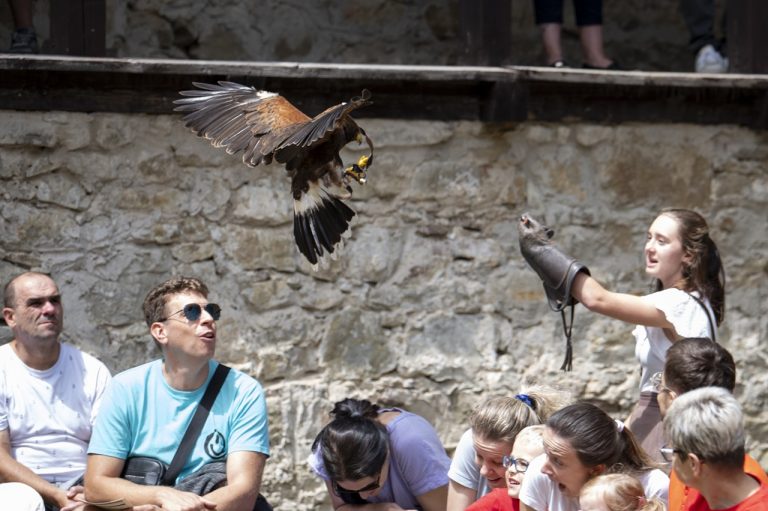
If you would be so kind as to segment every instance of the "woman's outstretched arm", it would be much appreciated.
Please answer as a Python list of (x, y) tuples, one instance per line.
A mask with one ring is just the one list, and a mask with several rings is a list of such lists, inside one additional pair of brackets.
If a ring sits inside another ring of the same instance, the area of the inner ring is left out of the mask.
[(595, 279), (584, 273), (580, 273), (575, 277), (572, 289), (572, 295), (591, 311), (633, 324), (674, 330), (673, 326), (666, 318), (665, 314), (648, 301), (640, 297), (633, 295), (608, 291)]

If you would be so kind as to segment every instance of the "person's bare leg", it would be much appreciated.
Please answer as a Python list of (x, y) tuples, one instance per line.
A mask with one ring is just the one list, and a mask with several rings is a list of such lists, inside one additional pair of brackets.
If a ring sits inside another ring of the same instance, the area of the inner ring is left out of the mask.
[(563, 58), (561, 42), (561, 25), (557, 23), (546, 23), (539, 25), (543, 44), (545, 52), (547, 65), (551, 65), (558, 61), (563, 61)]
[(25, 28), (29, 29), (33, 29), (33, 0), (9, 0), (9, 2), (15, 27), (15, 29)]
[(602, 25), (588, 25), (579, 28), (580, 42), (585, 59), (585, 63), (591, 66), (601, 68), (606, 68), (613, 62), (604, 54), (603, 41)]

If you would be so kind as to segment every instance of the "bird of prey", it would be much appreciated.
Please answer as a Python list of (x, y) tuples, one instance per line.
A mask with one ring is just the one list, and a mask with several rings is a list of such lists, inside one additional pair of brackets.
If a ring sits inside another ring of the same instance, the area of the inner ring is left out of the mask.
[[(275, 161), (284, 165), (291, 180), (291, 191), (294, 201), (294, 237), (300, 251), (315, 269), (326, 254), (333, 256), (355, 213), (342, 199), (348, 199), (352, 194), (351, 179), (362, 185), (366, 180), (366, 171), (373, 161), (373, 143), (362, 128), (349, 116), (351, 112), (370, 103), (370, 91), (364, 90), (361, 96), (331, 107), (311, 118), (299, 110), (281, 95), (226, 81), (219, 81), (218, 85), (193, 82), (197, 90), (180, 91), (183, 98), (175, 101), (177, 111), (184, 113), (185, 125), (198, 135), (210, 141), (214, 147), (222, 147), (230, 154), (243, 153), (242, 162), (251, 167)], [(366, 142), (371, 154), (361, 156), (357, 163), (345, 168), (339, 154), (340, 150), (351, 141)]]

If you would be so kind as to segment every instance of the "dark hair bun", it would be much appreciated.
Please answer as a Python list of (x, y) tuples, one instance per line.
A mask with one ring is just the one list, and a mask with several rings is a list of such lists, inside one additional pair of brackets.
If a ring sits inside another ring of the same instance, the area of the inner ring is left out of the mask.
[(367, 400), (362, 400), (347, 398), (334, 404), (333, 410), (330, 413), (334, 419), (375, 419), (378, 415), (379, 406)]

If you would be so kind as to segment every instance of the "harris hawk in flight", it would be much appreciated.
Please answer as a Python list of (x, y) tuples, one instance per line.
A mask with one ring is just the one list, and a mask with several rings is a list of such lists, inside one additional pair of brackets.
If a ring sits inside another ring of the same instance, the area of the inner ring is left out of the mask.
[[(175, 101), (177, 111), (184, 113), (185, 125), (197, 135), (210, 141), (214, 147), (222, 147), (230, 154), (243, 153), (242, 162), (251, 167), (275, 161), (284, 165), (291, 180), (291, 192), (294, 202), (294, 236), (297, 247), (315, 269), (326, 254), (333, 255), (349, 227), (349, 223), (356, 213), (342, 200), (350, 198), (352, 193), (351, 180), (363, 185), (366, 180), (366, 171), (373, 161), (373, 145), (371, 140), (350, 116), (351, 112), (370, 103), (370, 91), (364, 90), (361, 96), (331, 107), (312, 118), (304, 114), (281, 95), (226, 81), (219, 81), (218, 85), (193, 82), (197, 90), (180, 91), (183, 98)], [(345, 168), (339, 154), (340, 150), (352, 141), (367, 142), (371, 154), (360, 157), (357, 163)]]

